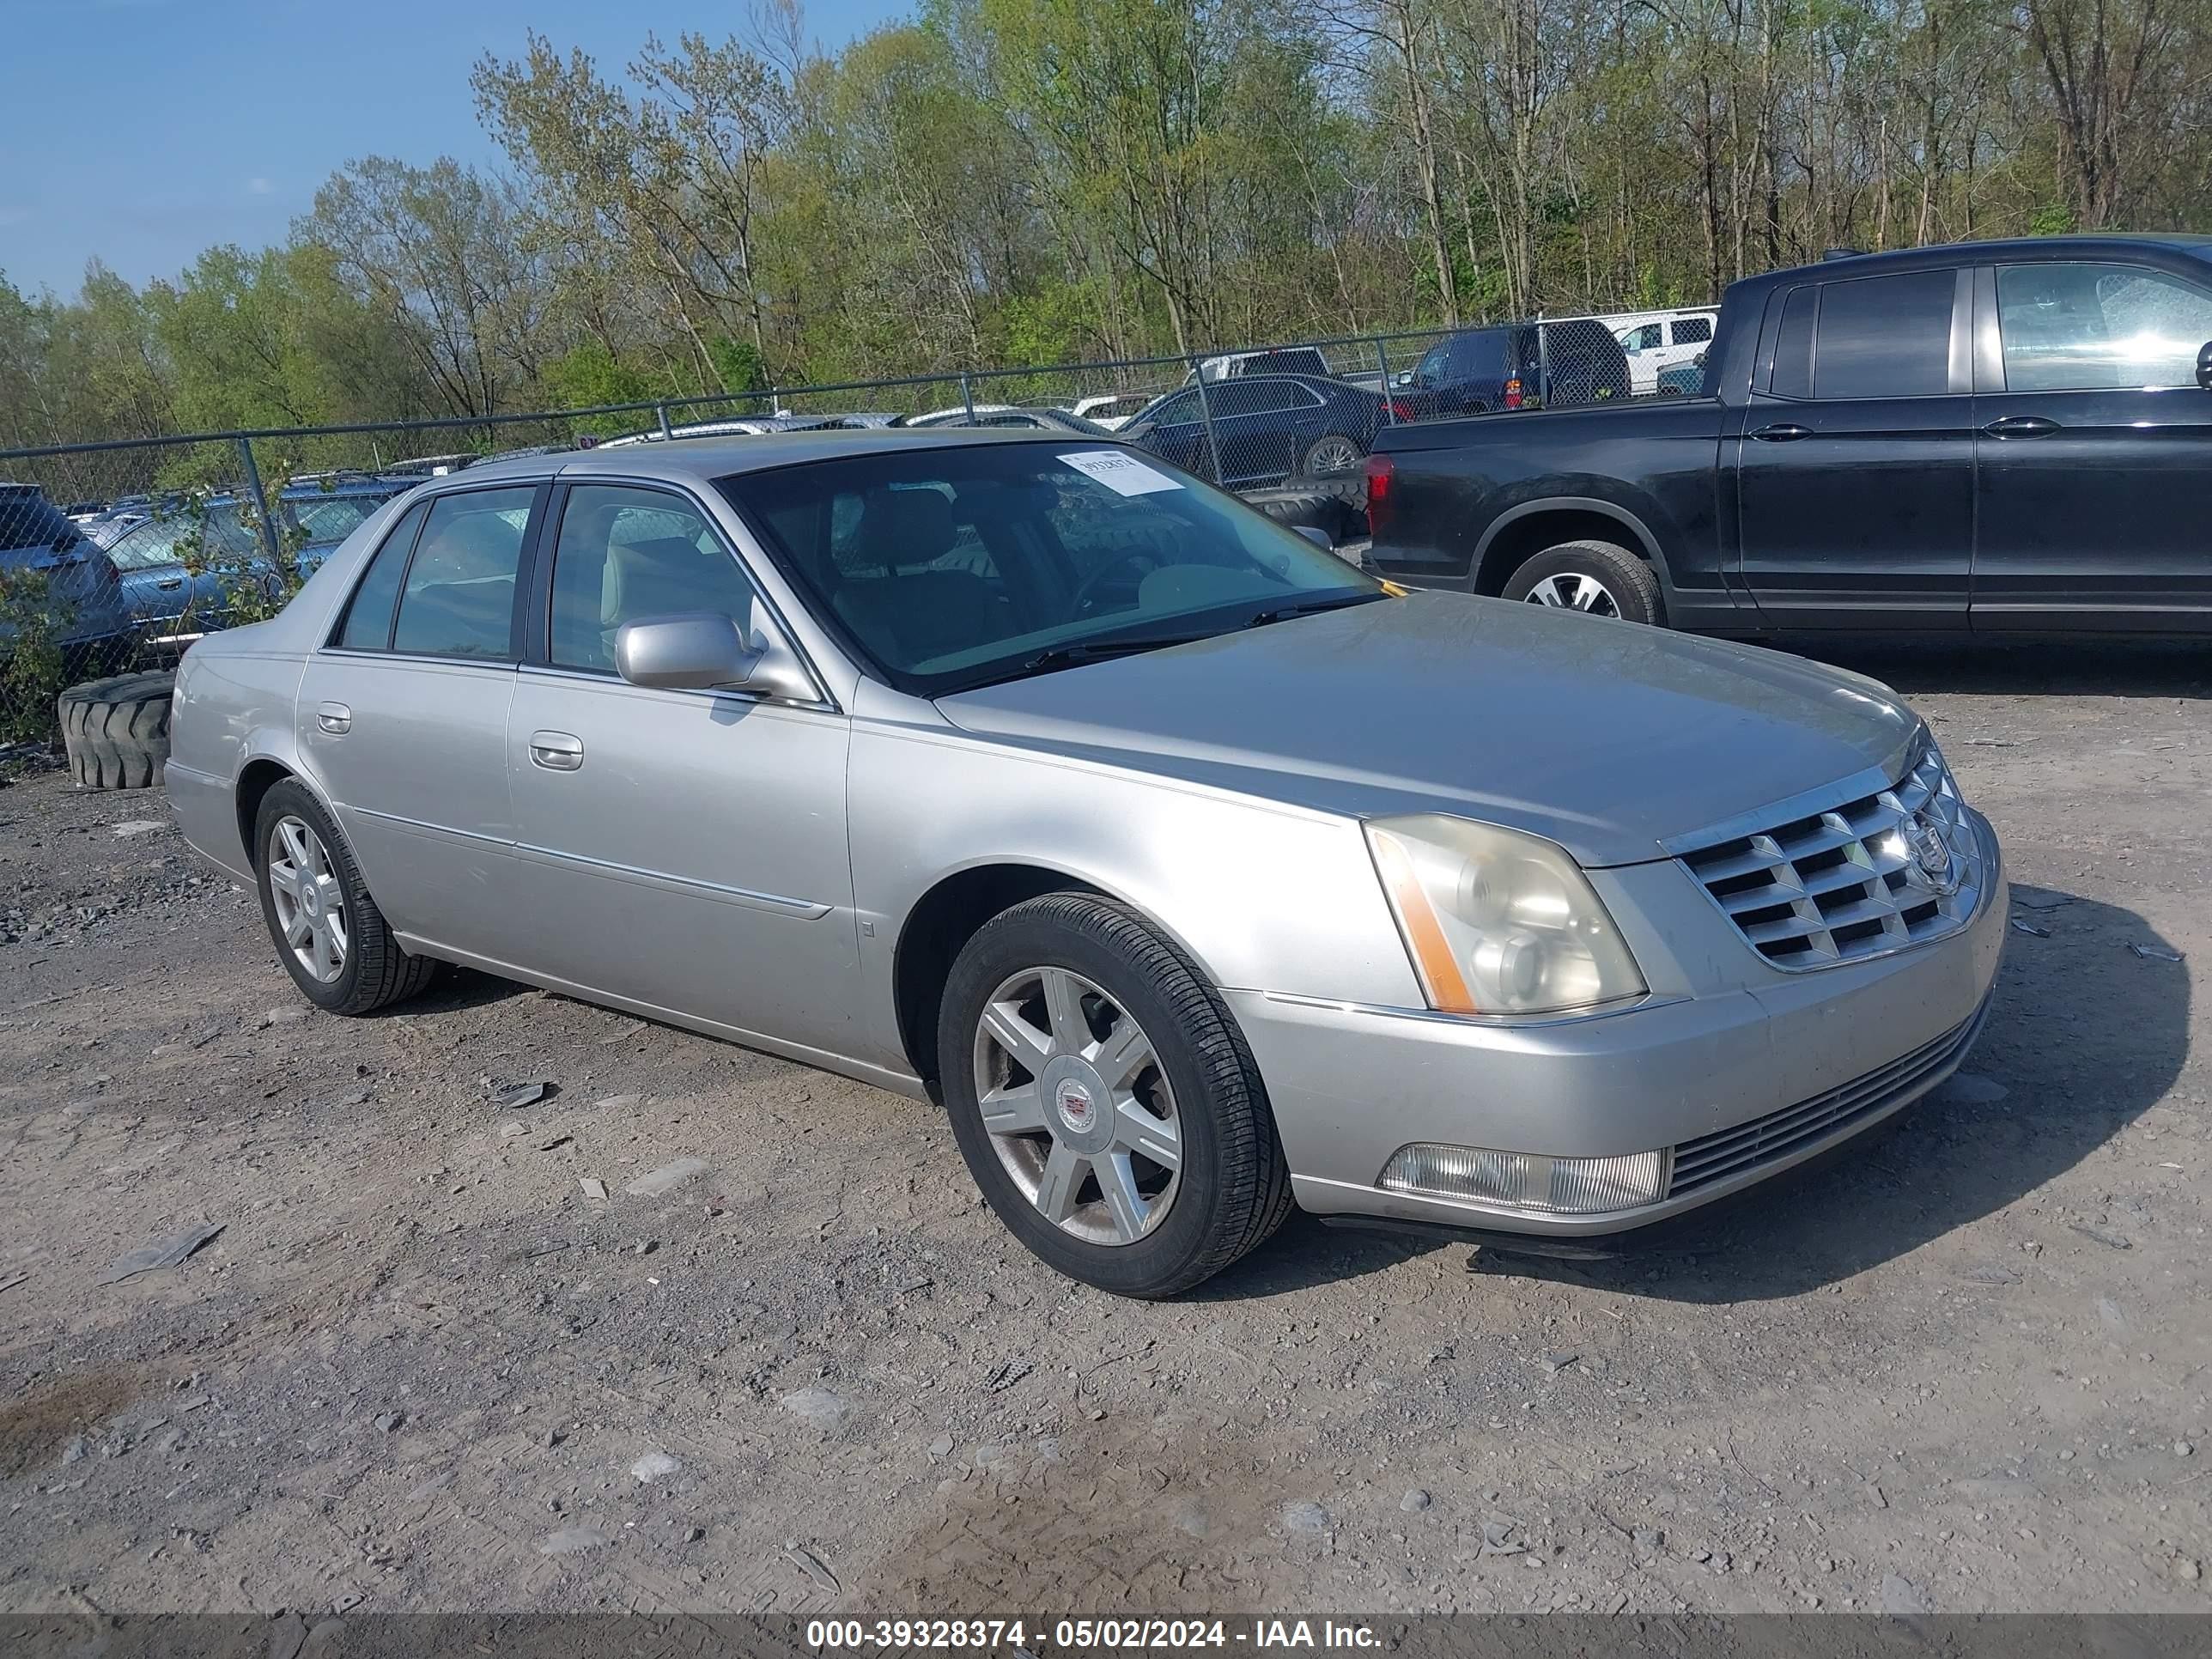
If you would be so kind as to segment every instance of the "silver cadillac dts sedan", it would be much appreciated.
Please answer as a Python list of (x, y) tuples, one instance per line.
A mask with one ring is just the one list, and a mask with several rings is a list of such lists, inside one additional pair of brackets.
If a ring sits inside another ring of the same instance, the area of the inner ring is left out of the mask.
[(1981, 1023), (2003, 937), (2000, 851), (1919, 720), (1879, 684), (1773, 653), (1534, 607), (1394, 589), (1153, 457), (1071, 434), (811, 432), (518, 459), (431, 481), (368, 520), (276, 620), (204, 639), (179, 672), (167, 787), (191, 843), (257, 890), (283, 965), (318, 1006), (361, 1015), (420, 989), (439, 962), (459, 962), (940, 1101), (975, 1181), (1004, 1223), (1049, 1265), (1108, 1291), (1153, 1297), (1194, 1285), (1266, 1239), (1290, 1208), (1486, 1231), (1612, 1233), (1674, 1215), (1774, 1175), (1891, 1115), (1952, 1072)]

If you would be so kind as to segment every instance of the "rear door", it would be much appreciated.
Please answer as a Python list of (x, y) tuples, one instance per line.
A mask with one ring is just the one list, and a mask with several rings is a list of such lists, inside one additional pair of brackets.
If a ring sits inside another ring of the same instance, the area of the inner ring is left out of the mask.
[(1771, 295), (1769, 306), (1780, 307), (1770, 373), (1736, 416), (1737, 434), (1727, 446), (1740, 532), (1739, 571), (1765, 623), (1790, 629), (1941, 629), (1966, 627), (1973, 538), (1975, 434), (1971, 356), (1972, 271), (1936, 269), (1802, 283)]
[(1977, 333), (1978, 536), (1972, 580), (1972, 623), (1978, 631), (2203, 629), (2212, 617), (2212, 392), (2197, 385), (2197, 354), (2212, 338), (2212, 284), (2172, 270), (2122, 262), (2054, 261), (1986, 267), (1978, 282), (1991, 322)]
[(514, 831), (505, 750), (520, 638), (517, 603), (520, 567), (543, 487), (525, 483), (450, 491), (419, 503), (401, 518), (367, 568), (328, 642), (309, 659), (298, 696), (296, 730), (300, 749), (331, 802), (380, 908), (401, 933), (481, 956), (504, 960), (517, 934), (510, 877)]
[(1305, 444), (1321, 433), (1322, 400), (1296, 381), (1273, 377), (1220, 382), (1207, 390), (1222, 465), (1214, 481), (1230, 488), (1277, 483), (1294, 471)]

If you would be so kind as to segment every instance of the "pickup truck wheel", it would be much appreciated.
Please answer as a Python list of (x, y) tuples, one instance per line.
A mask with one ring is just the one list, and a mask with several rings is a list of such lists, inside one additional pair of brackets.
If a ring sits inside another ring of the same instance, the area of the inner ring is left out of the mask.
[(1656, 576), (1648, 563), (1626, 549), (1613, 544), (1592, 540), (1564, 544), (1549, 548), (1522, 563), (1508, 580), (1502, 595), (1505, 599), (1655, 625), (1664, 623), (1663, 601)]
[(1010, 908), (983, 926), (962, 950), (946, 981), (938, 1032), (939, 1073), (954, 1137), (982, 1194), (1005, 1225), (1048, 1267), (1104, 1291), (1139, 1298), (1171, 1296), (1218, 1273), (1271, 1236), (1291, 1207), (1290, 1183), (1266, 1093), (1249, 1052), (1218, 995), (1173, 945), (1127, 908), (1087, 893), (1054, 893)]

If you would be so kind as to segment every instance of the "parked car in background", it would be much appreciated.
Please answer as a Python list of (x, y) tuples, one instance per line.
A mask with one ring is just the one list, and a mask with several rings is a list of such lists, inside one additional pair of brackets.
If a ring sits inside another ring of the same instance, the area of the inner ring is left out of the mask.
[(1401, 380), (1401, 393), (1421, 419), (1625, 400), (1632, 395), (1632, 380), (1625, 351), (1608, 329), (1595, 318), (1504, 325), (1462, 331), (1434, 344)]
[(1056, 431), (1086, 436), (1105, 436), (1105, 428), (1066, 410), (997, 404), (975, 404), (972, 409), (964, 404), (905, 418), (897, 424), (912, 429), (945, 427)]
[(34, 484), (0, 482), (0, 657), (11, 655), (26, 627), (43, 635), (64, 650), (66, 667), (98, 669), (103, 649), (119, 644), (131, 629), (116, 567), (104, 550), (82, 533)]
[(784, 415), (735, 417), (672, 424), (665, 435), (658, 427), (600, 441), (593, 447), (617, 449), (639, 445), (658, 443), (671, 439), (682, 440), (739, 435), (761, 435), (768, 434), (813, 429), (837, 425), (840, 417), (830, 416), (796, 416)]
[(1647, 395), (1660, 388), (1662, 374), (1698, 358), (1712, 341), (1718, 316), (1718, 307), (1707, 307), (1678, 310), (1613, 314), (1597, 319), (1610, 328), (1621, 343), (1629, 366), (1632, 391), (1636, 396)]
[(1118, 431), (1157, 395), (1150, 392), (1126, 392), (1089, 395), (1077, 399), (1071, 411), (1079, 417), (1089, 420), (1103, 430)]
[[(1278, 374), (1235, 378), (1200, 389), (1189, 384), (1156, 400), (1128, 422), (1117, 434), (1227, 488), (1262, 488), (1292, 477), (1325, 479), (1354, 475), (1386, 419), (1412, 419), (1410, 406), (1348, 383), (1317, 375)], [(1217, 443), (1220, 452), (1218, 467), (1212, 449)]]
[(1899, 1112), (1952, 1073), (1980, 1029), (2007, 932), (2002, 855), (1918, 717), (1874, 683), (1769, 653), (1438, 593), (1402, 597), (1227, 496), (1121, 445), (974, 432), (791, 434), (509, 464), (436, 482), (369, 523), (276, 620), (208, 639), (185, 655), (175, 687), (167, 791), (189, 843), (257, 891), (276, 957), (310, 1003), (357, 1016), (422, 990), (443, 958), (790, 1056), (939, 1104), (972, 1179), (1007, 1229), (1051, 1267), (1114, 1293), (1162, 1297), (1194, 1285), (1266, 1241), (1291, 1211), (1561, 1237), (1615, 1233), (1683, 1213), (1818, 1157)]
[(1701, 351), (1693, 360), (1660, 370), (1653, 389), (1655, 395), (1692, 397), (1704, 395), (1706, 354)]
[[(128, 614), (138, 625), (191, 616), (185, 638), (223, 623), (235, 604), (240, 583), (254, 583), (275, 597), (282, 586), (241, 498), (227, 491), (196, 502), (173, 501), (120, 537), (107, 551), (120, 577)], [(382, 503), (421, 482), (416, 477), (374, 474), (333, 474), (313, 480), (294, 480), (270, 503), (286, 541), (295, 545), (293, 562), (303, 579)], [(187, 568), (185, 554), (197, 548), (198, 574)]]
[(1828, 630), (2212, 635), (2212, 238), (2083, 235), (1991, 241), (1838, 258), (1749, 278), (1728, 289), (1698, 398), (1397, 428), (1383, 435), (1368, 471), (1373, 566), (1402, 582), (1529, 599), (1716, 633)]
[(1210, 382), (1259, 375), (1294, 374), (1331, 379), (1334, 371), (1321, 349), (1313, 346), (1291, 346), (1264, 349), (1219, 355), (1202, 359), (1194, 373), (1186, 374), (1185, 383), (1201, 378)]

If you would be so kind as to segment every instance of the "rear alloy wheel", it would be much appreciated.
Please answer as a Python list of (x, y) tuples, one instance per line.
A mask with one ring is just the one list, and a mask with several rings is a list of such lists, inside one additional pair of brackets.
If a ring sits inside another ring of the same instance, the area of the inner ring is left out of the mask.
[(1291, 1207), (1290, 1183), (1258, 1072), (1224, 1005), (1178, 951), (1136, 913), (1091, 893), (1056, 893), (1014, 907), (983, 926), (963, 949), (946, 982), (938, 1032), (939, 1073), (955, 1137), (979, 1188), (1001, 1221), (1036, 1255), (1060, 1272), (1106, 1291), (1137, 1297), (1173, 1295), (1217, 1273), (1270, 1236)]
[(1300, 465), (1300, 475), (1310, 478), (1335, 477), (1358, 471), (1364, 459), (1364, 451), (1356, 441), (1340, 434), (1329, 434), (1316, 440), (1306, 451)]
[(1626, 548), (1600, 541), (1582, 541), (1555, 545), (1526, 562), (1513, 573), (1502, 592), (1504, 599), (1645, 624), (1663, 623), (1663, 601), (1658, 581), (1650, 566)]
[(257, 881), (267, 928), (295, 984), (311, 1002), (332, 1013), (361, 1015), (416, 994), (428, 985), (438, 965), (434, 959), (410, 955), (400, 948), (365, 885), (347, 844), (320, 801), (298, 781), (287, 778), (268, 789), (257, 812), (254, 842)]

